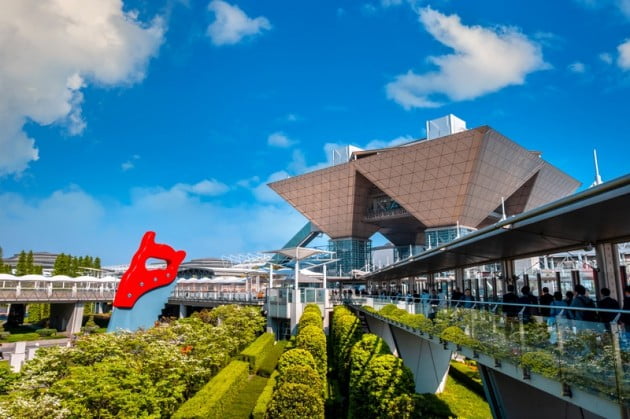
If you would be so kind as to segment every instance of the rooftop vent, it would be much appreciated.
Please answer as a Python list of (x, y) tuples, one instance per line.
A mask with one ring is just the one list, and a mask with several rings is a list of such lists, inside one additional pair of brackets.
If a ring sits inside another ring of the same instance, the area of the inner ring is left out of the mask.
[(467, 130), (465, 121), (451, 114), (440, 118), (426, 121), (427, 140), (430, 140), (453, 134), (465, 131)]
[(336, 165), (346, 163), (350, 161), (353, 153), (357, 151), (361, 151), (364, 149), (354, 146), (349, 145), (345, 146), (338, 147), (332, 150), (332, 165)]

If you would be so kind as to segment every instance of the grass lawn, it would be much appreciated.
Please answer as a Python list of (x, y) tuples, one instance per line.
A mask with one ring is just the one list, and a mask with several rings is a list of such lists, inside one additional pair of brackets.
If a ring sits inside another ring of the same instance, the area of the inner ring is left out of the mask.
[(489, 406), (486, 401), (474, 392), (461, 384), (449, 375), (447, 379), (446, 389), (443, 393), (437, 396), (446, 403), (447, 403), (452, 412), (456, 414), (458, 418), (475, 419), (493, 418)]
[(239, 395), (238, 399), (232, 404), (231, 409), (225, 416), (227, 418), (232, 418), (249, 419), (257, 400), (264, 388), (269, 378), (251, 375), (248, 383)]

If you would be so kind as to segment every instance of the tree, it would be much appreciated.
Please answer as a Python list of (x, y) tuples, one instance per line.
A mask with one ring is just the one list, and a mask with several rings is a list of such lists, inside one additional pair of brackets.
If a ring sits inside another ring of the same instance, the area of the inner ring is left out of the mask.
[(96, 257), (94, 260), (93, 268), (94, 267), (96, 269), (101, 269), (101, 261), (99, 257)]
[(26, 274), (34, 274), (33, 253), (30, 249), (26, 257), (26, 262), (25, 266)]
[(18, 276), (22, 276), (27, 274), (26, 255), (25, 251), (23, 249), (18, 257), (18, 261), (16, 269), (16, 275)]

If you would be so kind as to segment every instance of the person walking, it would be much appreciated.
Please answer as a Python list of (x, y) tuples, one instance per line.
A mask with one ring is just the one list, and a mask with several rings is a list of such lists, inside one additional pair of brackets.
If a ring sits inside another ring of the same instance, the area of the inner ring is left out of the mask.
[(531, 316), (537, 314), (537, 309), (530, 305), (537, 305), (538, 301), (537, 297), (531, 294), (529, 286), (526, 285), (521, 288), (521, 293), (523, 294), (519, 297), (518, 302), (523, 304), (527, 304), (522, 311), (523, 315), (523, 322), (526, 323), (531, 320)]
[[(502, 299), (503, 303), (514, 304), (518, 303), (518, 297), (515, 292), (515, 286), (510, 284), (506, 287), (508, 292), (503, 295)], [(503, 313), (505, 313), (507, 317), (516, 317), (519, 311), (519, 307), (515, 305), (504, 305), (502, 308)]]
[[(595, 304), (590, 298), (586, 296), (586, 290), (584, 286), (577, 284), (574, 289), (576, 294), (570, 305), (571, 308), (595, 308)], [(584, 321), (596, 321), (596, 311), (576, 310), (571, 310), (571, 316), (573, 320)]]
[[(542, 290), (542, 294), (539, 299), (540, 303), (541, 306), (550, 306), (554, 300), (554, 296), (552, 296), (549, 292), (549, 291), (548, 287), (543, 287)], [(552, 309), (545, 307), (541, 307), (540, 309), (540, 314), (545, 317), (549, 317), (550, 315), (550, 310)]]
[[(619, 302), (611, 297), (610, 296), (611, 291), (607, 288), (602, 288), (600, 292), (603, 297), (597, 304), (598, 308), (607, 309), (618, 310), (620, 307)], [(607, 325), (607, 330), (610, 323), (614, 320), (618, 313), (610, 312), (599, 312), (599, 320)]]

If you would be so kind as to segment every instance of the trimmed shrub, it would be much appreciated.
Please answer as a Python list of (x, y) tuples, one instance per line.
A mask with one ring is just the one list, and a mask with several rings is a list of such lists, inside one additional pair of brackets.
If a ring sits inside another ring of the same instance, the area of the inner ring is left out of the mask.
[(354, 417), (389, 417), (390, 410), (398, 403), (407, 403), (397, 397), (406, 394), (414, 394), (414, 385), (412, 373), (403, 363), (402, 359), (388, 354), (373, 358), (369, 363), (363, 375), (350, 390), (350, 397), (357, 401), (353, 405), (353, 411)]
[(310, 352), (304, 349), (295, 348), (288, 351), (282, 354), (278, 362), (277, 370), (281, 375), (288, 368), (295, 365), (305, 365), (317, 370), (314, 358)]
[(392, 304), (387, 304), (379, 310), (379, 314), (380, 314), (383, 316), (388, 316), (396, 310), (398, 310), (398, 308), (396, 305)]
[(263, 361), (272, 349), (276, 340), (272, 333), (264, 333), (259, 337), (245, 349), (241, 352), (238, 358), (249, 363), (251, 371), (256, 372), (260, 367)]
[(246, 385), (249, 375), (249, 363), (241, 361), (232, 361), (214, 377), (200, 390), (190, 399), (181, 406), (174, 414), (172, 418), (222, 418), (226, 416), (234, 399), (239, 396), (239, 391)]
[(326, 338), (322, 329), (315, 326), (307, 326), (300, 330), (296, 338), (296, 347), (307, 350), (312, 354), (316, 364), (316, 369), (324, 380), (327, 373), (327, 357)]
[(422, 314), (413, 314), (407, 313), (400, 317), (400, 321), (414, 328), (426, 333), (433, 333), (433, 322)]
[(558, 361), (554, 359), (553, 355), (547, 352), (539, 351), (535, 351), (524, 353), (521, 358), (521, 366), (527, 368), (533, 372), (535, 372), (552, 379), (557, 377), (560, 371)]
[(319, 391), (314, 387), (302, 384), (286, 383), (276, 389), (268, 408), (265, 417), (274, 419), (281, 418), (293, 419), (296, 418), (324, 418), (324, 403)]
[(467, 336), (461, 328), (457, 326), (450, 326), (441, 331), (440, 338), (446, 341), (465, 346), (471, 347), (475, 347), (475, 341), (472, 337)]
[(42, 337), (54, 336), (57, 332), (57, 330), (56, 329), (48, 328), (37, 329), (36, 332), (37, 334)]
[(308, 303), (304, 308), (303, 313), (311, 313), (311, 312), (316, 314), (319, 315), (320, 319), (322, 317), (322, 313), (320, 308), (319, 305), (312, 303)]
[(312, 311), (311, 312), (307, 312), (302, 315), (299, 321), (299, 331), (308, 326), (314, 326), (318, 328), (323, 328), (323, 322), (320, 314), (316, 313)]
[(288, 344), (288, 341), (278, 341), (269, 351), (261, 363), (258, 369), (257, 374), (263, 377), (270, 377), (276, 368), (280, 357), (283, 353), (285, 349)]
[(352, 389), (359, 385), (359, 382), (366, 372), (366, 368), (374, 357), (391, 353), (389, 348), (383, 339), (373, 334), (364, 334), (360, 341), (353, 346), (350, 356), (349, 389), (350, 396), (349, 405), (349, 416), (354, 417), (353, 413), (355, 404), (362, 403), (363, 395), (352, 392)]
[(345, 307), (341, 306), (334, 307), (331, 330), (332, 344), (332, 351), (335, 355), (335, 364), (342, 386), (346, 387), (348, 382), (348, 375), (350, 360), (350, 352), (354, 344), (361, 339), (363, 333), (360, 320)]
[(270, 402), (272, 398), (278, 372), (276, 371), (271, 374), (271, 375), (265, 387), (261, 393), (252, 412), (253, 419), (262, 419), (264, 418)]
[(310, 367), (305, 365), (294, 365), (286, 368), (283, 373), (276, 378), (276, 389), (286, 383), (301, 384), (307, 385), (316, 388), (322, 388), (322, 383), (317, 371)]
[(88, 334), (97, 332), (99, 328), (99, 327), (95, 322), (93, 316), (90, 316), (88, 320), (85, 325), (81, 328), (83, 332)]

